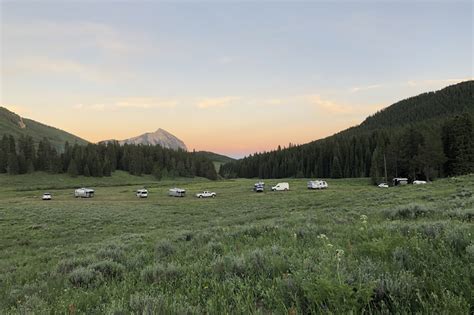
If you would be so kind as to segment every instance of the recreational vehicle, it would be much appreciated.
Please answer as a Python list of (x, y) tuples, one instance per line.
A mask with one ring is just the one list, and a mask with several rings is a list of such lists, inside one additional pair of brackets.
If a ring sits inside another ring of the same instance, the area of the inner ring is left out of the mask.
[(326, 181), (320, 180), (317, 180), (313, 181), (309, 181), (307, 184), (307, 188), (310, 189), (324, 189), (328, 188), (328, 185)]
[(285, 182), (281, 183), (279, 183), (276, 185), (272, 187), (272, 191), (288, 191), (289, 189), (289, 183)]
[(137, 189), (136, 196), (139, 198), (147, 198), (148, 196), (148, 191), (145, 189), (139, 189), (138, 191)]
[(94, 195), (94, 191), (93, 189), (85, 188), (80, 188), (75, 190), (75, 194), (74, 194), (76, 198), (80, 198), (78, 197), (85, 198), (92, 198)]
[(186, 191), (184, 189), (176, 188), (171, 188), (173, 189), (169, 189), (169, 194), (167, 195), (174, 197), (185, 197), (185, 195)]
[(49, 193), (44, 193), (42, 196), (42, 200), (50, 200), (52, 199), (52, 195)]

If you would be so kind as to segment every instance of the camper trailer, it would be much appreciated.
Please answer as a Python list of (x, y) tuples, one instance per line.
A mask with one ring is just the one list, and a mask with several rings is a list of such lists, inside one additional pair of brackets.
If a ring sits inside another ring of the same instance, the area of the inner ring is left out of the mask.
[(147, 189), (139, 189), (138, 191), (137, 189), (136, 196), (139, 198), (146, 198), (148, 197), (148, 193)]
[(74, 194), (76, 198), (80, 198), (78, 197), (85, 198), (90, 198), (94, 197), (94, 191), (93, 189), (85, 188), (78, 188), (80, 189), (76, 189)]
[(393, 178), (392, 183), (393, 181), (393, 186), (405, 185), (408, 184), (408, 179), (406, 178)]
[(309, 181), (307, 184), (307, 188), (310, 189), (324, 189), (328, 188), (328, 185), (326, 181), (320, 180), (317, 180), (313, 181)]
[(288, 191), (289, 189), (289, 183), (285, 182), (281, 183), (279, 183), (276, 185), (272, 187), (272, 191)]
[(174, 197), (185, 197), (185, 195), (186, 191), (184, 189), (176, 188), (171, 188), (173, 189), (169, 189), (169, 191), (168, 195)]

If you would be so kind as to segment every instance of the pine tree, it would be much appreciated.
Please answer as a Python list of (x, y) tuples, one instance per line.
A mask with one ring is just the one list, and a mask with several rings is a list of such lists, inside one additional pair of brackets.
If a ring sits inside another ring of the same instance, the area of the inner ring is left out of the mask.
[(68, 175), (70, 175), (72, 177), (76, 177), (78, 176), (78, 172), (77, 165), (75, 159), (71, 159), (69, 163), (69, 165), (67, 171)]

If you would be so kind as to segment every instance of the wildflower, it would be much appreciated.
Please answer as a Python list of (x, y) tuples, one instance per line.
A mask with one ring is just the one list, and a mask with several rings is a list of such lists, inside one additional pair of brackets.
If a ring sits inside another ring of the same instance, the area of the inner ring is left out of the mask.
[(362, 223), (363, 224), (367, 224), (368, 217), (366, 215), (362, 215), (361, 214), (360, 219)]
[(328, 240), (328, 238), (325, 234), (321, 234), (316, 237), (319, 239)]
[(327, 247), (332, 248), (333, 246), (333, 245), (329, 243), (328, 242)]
[(297, 234), (295, 232), (293, 235), (294, 238), (297, 238)]
[(336, 257), (338, 261), (342, 261), (341, 260), (344, 255), (344, 250), (340, 249), (337, 249), (336, 252)]

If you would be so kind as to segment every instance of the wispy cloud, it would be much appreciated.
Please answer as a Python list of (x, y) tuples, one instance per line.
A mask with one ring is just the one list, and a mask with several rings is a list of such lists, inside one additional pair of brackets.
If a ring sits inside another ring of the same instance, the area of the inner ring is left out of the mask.
[(225, 97), (211, 98), (206, 98), (202, 99), (198, 102), (196, 106), (199, 108), (204, 109), (216, 107), (224, 107), (230, 105), (234, 103), (241, 98), (238, 97), (230, 96)]
[(41, 74), (43, 77), (48, 74), (61, 75), (71, 75), (87, 81), (100, 82), (109, 82), (114, 79), (114, 76), (94, 66), (92, 66), (72, 60), (33, 57), (31, 58), (22, 58), (12, 65), (7, 67), (6, 72), (9, 75), (28, 75), (36, 73)]
[(218, 63), (224, 65), (233, 63), (235, 60), (235, 58), (231, 56), (222, 56), (217, 59), (217, 61)]
[(91, 111), (100, 112), (104, 111), (109, 108), (108, 107), (106, 104), (99, 104), (101, 103), (95, 104), (85, 105), (81, 103), (73, 106), (74, 109), (84, 111)]
[(310, 104), (311, 104), (315, 106), (319, 109), (325, 112), (336, 114), (349, 114), (353, 112), (353, 108), (349, 106), (335, 102), (335, 101), (324, 99), (319, 95), (311, 95), (306, 97)]
[(119, 101), (115, 103), (115, 106), (119, 108), (135, 108), (141, 109), (164, 108), (174, 108), (179, 104), (179, 100), (168, 100), (152, 97), (129, 97), (131, 98), (126, 98)]
[(375, 85), (371, 85), (359, 87), (354, 87), (350, 89), (350, 92), (353, 93), (374, 89), (382, 87), (384, 85), (378, 84), (373, 84)]

